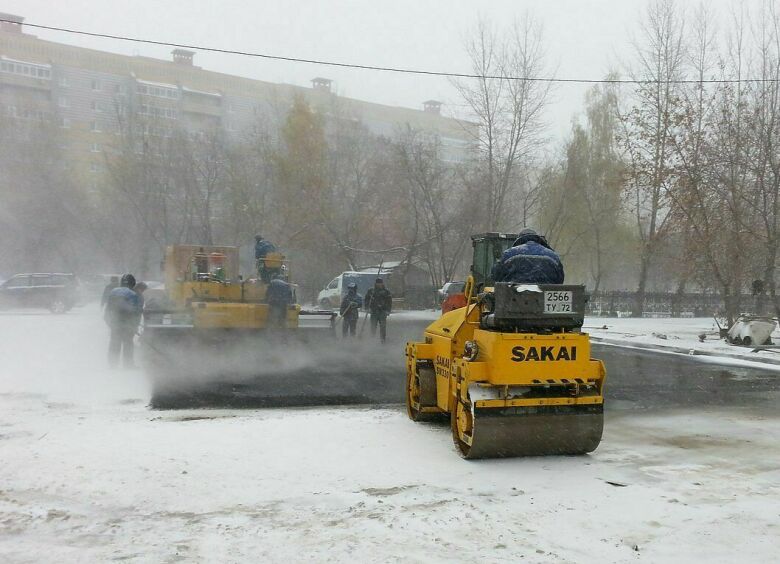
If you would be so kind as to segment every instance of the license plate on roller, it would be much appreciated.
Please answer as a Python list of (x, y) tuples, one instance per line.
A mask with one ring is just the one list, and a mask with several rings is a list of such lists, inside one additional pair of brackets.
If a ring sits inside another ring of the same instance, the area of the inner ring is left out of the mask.
[(544, 291), (544, 312), (550, 314), (565, 313), (569, 313), (573, 312), (573, 291)]

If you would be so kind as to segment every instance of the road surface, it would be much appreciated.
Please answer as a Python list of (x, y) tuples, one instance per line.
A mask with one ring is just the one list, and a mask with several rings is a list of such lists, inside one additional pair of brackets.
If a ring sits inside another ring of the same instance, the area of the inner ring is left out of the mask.
[[(146, 365), (154, 387), (152, 406), (160, 408), (214, 407), (281, 407), (331, 405), (388, 405), (404, 403), (405, 367), (404, 342), (419, 339), (428, 321), (401, 316), (394, 317), (390, 327), (392, 340), (383, 347), (366, 332), (361, 339), (350, 341), (327, 339), (302, 346), (278, 343), (261, 351), (258, 345), (245, 343), (237, 348), (225, 343), (207, 349), (202, 346), (176, 349), (165, 369), (161, 369), (151, 362)], [(769, 406), (777, 403), (780, 393), (780, 372), (755, 367), (715, 364), (708, 358), (645, 351), (593, 343), (592, 356), (604, 361), (607, 367), (606, 410), (619, 410), (702, 406)], [(159, 357), (160, 342), (156, 342), (147, 350), (148, 356)]]
[[(538, 457), (470, 462), (457, 457), (448, 426), (409, 422), (400, 404), (403, 370), (394, 372), (388, 407), (318, 407), (305, 409), (149, 410), (149, 386), (144, 372), (106, 369), (107, 332), (96, 307), (63, 314), (7, 312), (0, 315), (0, 562), (383, 562), (453, 562), (458, 561), (559, 563), (648, 562), (764, 563), (777, 560), (780, 516), (780, 427), (776, 372), (711, 365), (696, 359), (597, 347), (608, 366), (608, 407), (603, 442), (593, 454), (577, 457)], [(345, 348), (342, 342), (310, 353), (316, 361), (333, 352), (355, 360), (366, 354), (374, 367), (399, 360), (399, 330), (394, 345), (376, 351), (365, 339)], [(279, 355), (279, 363), (291, 369), (311, 363), (312, 357)], [(260, 370), (275, 370), (273, 362)]]

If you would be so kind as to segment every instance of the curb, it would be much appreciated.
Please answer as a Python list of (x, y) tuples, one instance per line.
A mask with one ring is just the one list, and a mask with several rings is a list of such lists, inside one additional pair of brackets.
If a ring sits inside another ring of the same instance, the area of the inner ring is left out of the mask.
[(780, 366), (780, 359), (776, 359), (754, 356), (749, 356), (742, 354), (733, 354), (701, 350), (669, 345), (661, 345), (650, 343), (639, 343), (625, 340), (599, 337), (590, 335), (591, 341), (622, 347), (644, 350), (683, 354), (687, 356), (705, 356), (711, 358), (721, 358), (725, 360), (736, 360), (749, 362), (766, 364), (774, 366)]

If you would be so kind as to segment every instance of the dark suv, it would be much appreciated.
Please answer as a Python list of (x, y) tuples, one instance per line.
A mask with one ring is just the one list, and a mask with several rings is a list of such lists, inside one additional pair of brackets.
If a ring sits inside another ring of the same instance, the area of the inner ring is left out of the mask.
[(75, 275), (59, 273), (35, 273), (31, 274), (16, 274), (0, 286), (0, 308), (47, 308), (54, 313), (65, 313), (73, 307), (78, 297), (78, 283)]

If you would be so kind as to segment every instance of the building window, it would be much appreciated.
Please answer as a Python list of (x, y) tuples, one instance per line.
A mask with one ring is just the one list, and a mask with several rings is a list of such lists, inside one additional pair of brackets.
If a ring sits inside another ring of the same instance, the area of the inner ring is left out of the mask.
[(92, 143), (90, 148), (90, 152), (95, 153), (99, 153), (101, 150), (100, 145), (97, 143)]
[(96, 120), (94, 120), (90, 122), (90, 130), (93, 132), (99, 132), (101, 131), (99, 122)]
[(92, 101), (91, 103), (91, 107), (92, 111), (100, 113), (104, 113), (104, 112), (108, 111), (108, 106), (105, 102), (101, 101)]
[(91, 82), (91, 89), (94, 91), (100, 91), (102, 88), (101, 81), (98, 79), (92, 79)]
[(21, 62), (8, 59), (2, 59), (0, 62), (0, 72), (15, 74), (28, 77), (47, 80), (51, 80), (51, 67), (48, 65), (43, 65), (32, 63)]
[(90, 163), (90, 170), (92, 173), (96, 173), (99, 172), (99, 165), (96, 163)]
[(139, 107), (138, 113), (142, 115), (147, 115), (152, 117), (176, 120), (178, 116), (176, 109), (165, 107), (161, 107), (145, 104), (141, 104)]
[(60, 87), (66, 88), (69, 86), (69, 82), (67, 77), (60, 77), (58, 83)]
[(70, 119), (62, 117), (59, 120), (59, 124), (61, 128), (65, 129), (69, 129), (71, 124), (70, 123)]
[(69, 106), (69, 100), (65, 97), (60, 97), (58, 100), (58, 106), (62, 108), (68, 108)]
[(179, 92), (177, 88), (142, 83), (138, 83), (136, 86), (137, 93), (141, 94), (156, 97), (170, 99), (179, 99)]

